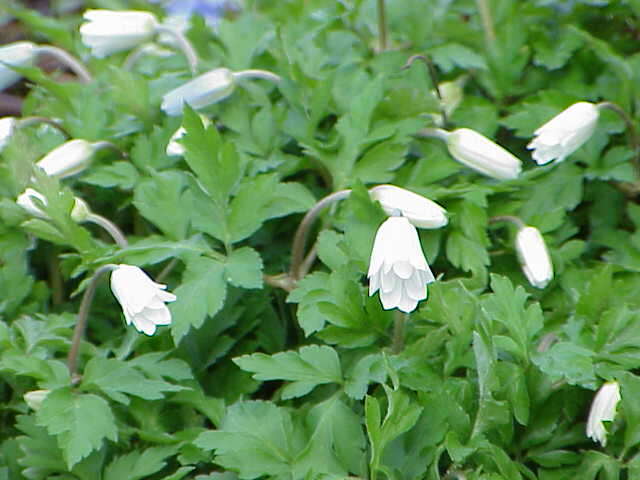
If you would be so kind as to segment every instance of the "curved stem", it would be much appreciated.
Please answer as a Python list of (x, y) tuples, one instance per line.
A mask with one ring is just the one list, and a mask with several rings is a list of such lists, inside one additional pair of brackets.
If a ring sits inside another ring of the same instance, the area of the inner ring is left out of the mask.
[(128, 157), (127, 153), (121, 150), (118, 146), (111, 142), (107, 141), (99, 141), (92, 143), (92, 145), (96, 151), (104, 149), (109, 149), (113, 150), (119, 154), (122, 158), (126, 158)]
[(174, 37), (179, 47), (184, 54), (189, 64), (192, 75), (195, 75), (197, 71), (198, 61), (197, 55), (193, 47), (186, 37), (179, 31), (173, 28), (161, 25), (156, 28), (156, 33), (166, 33)]
[(387, 49), (387, 40), (386, 15), (385, 0), (378, 0), (377, 3), (378, 25), (379, 43), (379, 51), (382, 52)]
[(446, 112), (443, 101), (443, 97), (439, 87), (439, 81), (436, 68), (429, 56), (417, 54), (419, 55), (412, 55), (407, 61), (405, 65), (401, 68), (402, 70), (409, 69), (416, 60), (420, 60), (424, 62), (427, 67), (428, 73), (432, 84), (439, 100), (440, 108), (444, 126), (446, 126), (448, 122)]
[(80, 345), (86, 326), (91, 305), (94, 297), (98, 282), (103, 274), (111, 271), (118, 266), (109, 263), (97, 269), (94, 273), (87, 288), (84, 293), (78, 314), (78, 318), (73, 335), (72, 344), (67, 357), (67, 364), (71, 378), (72, 383), (77, 383), (79, 379), (77, 372), (77, 358), (79, 353)]
[(632, 119), (625, 110), (618, 105), (609, 101), (596, 104), (597, 108), (605, 108), (613, 111), (621, 117), (625, 123), (628, 133), (628, 137), (629, 143), (633, 151), (632, 161), (638, 180), (640, 180), (640, 139)]
[(486, 43), (489, 50), (492, 50), (496, 42), (496, 38), (491, 11), (488, 0), (477, 0), (478, 8), (480, 15), (485, 36)]
[(36, 54), (48, 54), (54, 57), (67, 66), (81, 79), (83, 83), (90, 83), (93, 79), (91, 75), (79, 60), (78, 60), (67, 52), (57, 47), (48, 45), (40, 45), (36, 47)]
[(119, 247), (124, 248), (128, 247), (128, 242), (125, 236), (117, 226), (111, 221), (104, 217), (94, 213), (90, 213), (85, 221), (98, 225), (104, 229), (112, 238)]
[(501, 215), (499, 216), (494, 216), (489, 218), (489, 223), (509, 222), (515, 225), (520, 229), (526, 227), (526, 225), (519, 217), (508, 215)]
[(58, 130), (69, 139), (71, 137), (67, 130), (57, 121), (46, 117), (34, 116), (30, 116), (19, 119), (16, 124), (16, 128), (23, 128), (37, 124), (44, 123), (56, 128)]
[(325, 197), (316, 203), (304, 216), (295, 233), (292, 245), (292, 260), (290, 270), (290, 276), (295, 281), (300, 280), (301, 267), (304, 257), (304, 250), (307, 236), (310, 228), (320, 213), (327, 207), (348, 197), (351, 193), (351, 189), (346, 189), (335, 192)]
[(281, 77), (274, 73), (269, 71), (257, 69), (249, 69), (231, 73), (236, 80), (241, 80), (249, 78), (258, 78), (270, 81), (274, 83), (278, 83), (281, 81)]
[(158, 283), (163, 283), (163, 281), (170, 273), (177, 264), (178, 263), (178, 259), (176, 258), (172, 258), (170, 262), (166, 265), (158, 275), (155, 281)]
[(417, 137), (428, 138), (436, 138), (445, 142), (446, 142), (450, 134), (451, 133), (443, 129), (437, 128), (425, 128), (416, 133)]
[(309, 251), (302, 262), (299, 270), (299, 274), (302, 279), (306, 274), (307, 274), (317, 257), (317, 241)]
[(148, 48), (148, 44), (143, 44), (136, 48), (130, 53), (126, 57), (122, 65), (122, 69), (126, 71), (131, 71), (135, 63), (146, 53)]

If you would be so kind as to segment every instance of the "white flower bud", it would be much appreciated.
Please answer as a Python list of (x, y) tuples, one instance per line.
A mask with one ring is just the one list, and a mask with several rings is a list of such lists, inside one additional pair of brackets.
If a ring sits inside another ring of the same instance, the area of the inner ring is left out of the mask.
[(33, 410), (36, 411), (41, 407), (42, 403), (47, 396), (50, 392), (50, 390), (34, 390), (36, 391), (31, 391), (24, 394), (23, 397), (28, 406)]
[(83, 139), (75, 139), (66, 142), (52, 150), (39, 161), (35, 164), (44, 170), (47, 175), (62, 178), (70, 176), (80, 172), (86, 168), (90, 163), (91, 157), (96, 150), (95, 145)]
[(225, 68), (217, 68), (201, 75), (189, 81), (183, 85), (171, 91), (164, 95), (161, 107), (164, 112), (171, 116), (176, 116), (181, 115), (184, 103), (188, 104), (195, 109), (199, 109), (220, 101), (226, 98), (234, 91), (236, 84), (232, 70)]
[(86, 21), (80, 28), (82, 42), (91, 49), (93, 55), (99, 58), (105, 57), (117, 52), (134, 48), (149, 40), (155, 35), (158, 22), (153, 13), (142, 11), (87, 10), (83, 16)]
[(431, 229), (443, 227), (448, 223), (448, 220), (445, 209), (436, 203), (422, 196), (408, 190), (392, 185), (380, 185), (370, 189), (370, 194), (373, 199), (378, 201), (388, 215), (392, 215), (399, 210), (403, 216), (416, 227)]
[(456, 160), (470, 168), (490, 177), (502, 180), (517, 178), (521, 171), (521, 163), (519, 159), (503, 148), (474, 130), (461, 128), (447, 133), (446, 138), (447, 145), (450, 153)]
[[(18, 196), (16, 203), (23, 208), (26, 212), (35, 217), (43, 219), (49, 219), (48, 215), (32, 200), (36, 197), (40, 202), (46, 206), (47, 204), (46, 198), (39, 192), (31, 188), (27, 188), (22, 194)], [(80, 223), (86, 221), (91, 214), (91, 212), (87, 204), (81, 199), (75, 196), (74, 203), (70, 216), (75, 222)]]
[(17, 42), (0, 47), (0, 92), (20, 80), (21, 75), (10, 68), (9, 66), (15, 66), (19, 67), (28, 66), (32, 63), (36, 56), (36, 45), (30, 42)]
[(416, 228), (405, 217), (389, 217), (379, 228), (376, 234), (370, 260), (368, 275), (370, 281), (369, 290), (370, 297), (379, 290), (382, 304), (384, 309), (390, 309), (397, 308), (404, 312), (412, 312), (416, 308), (419, 301), (427, 298), (427, 284), (435, 280), (422, 251)]
[(617, 404), (621, 399), (620, 390), (618, 382), (613, 381), (604, 383), (594, 397), (590, 410), (586, 426), (586, 435), (594, 441), (600, 442), (603, 447), (607, 445), (607, 433), (602, 421), (613, 421), (615, 417)]
[(528, 149), (533, 150), (532, 156), (538, 165), (546, 164), (555, 159), (559, 163), (579, 148), (590, 138), (595, 130), (599, 116), (599, 110), (596, 105), (588, 102), (578, 102), (569, 107), (540, 127), (534, 132), (535, 138), (527, 145)]
[(150, 336), (154, 334), (158, 325), (169, 325), (171, 321), (171, 314), (164, 302), (174, 302), (177, 296), (165, 291), (166, 285), (155, 283), (140, 267), (121, 264), (111, 273), (111, 290), (123, 309), (127, 325), (133, 324), (138, 331)]
[(520, 229), (517, 233), (515, 241), (516, 250), (524, 273), (531, 285), (537, 288), (544, 288), (550, 282), (553, 277), (553, 266), (544, 240), (539, 230), (535, 227), (527, 226)]
[(15, 117), (4, 117), (0, 119), (0, 151), (2, 151), (9, 141), (14, 132), (16, 125), (17, 121)]

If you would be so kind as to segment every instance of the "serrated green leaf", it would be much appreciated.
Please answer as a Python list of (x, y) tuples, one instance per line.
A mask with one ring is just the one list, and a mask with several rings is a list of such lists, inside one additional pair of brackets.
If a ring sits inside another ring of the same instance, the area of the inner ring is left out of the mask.
[(227, 281), (236, 286), (250, 289), (261, 288), (263, 284), (262, 275), (262, 260), (258, 252), (249, 247), (243, 247), (233, 251), (227, 258), (225, 265), (225, 270), (227, 277)]

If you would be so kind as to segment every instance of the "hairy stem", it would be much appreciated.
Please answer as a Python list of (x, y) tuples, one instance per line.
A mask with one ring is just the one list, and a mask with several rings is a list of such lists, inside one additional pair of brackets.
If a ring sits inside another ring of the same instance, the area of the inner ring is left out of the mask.
[(47, 54), (54, 57), (74, 72), (83, 83), (90, 83), (93, 79), (91, 75), (81, 62), (64, 50), (60, 49), (60, 48), (48, 45), (43, 45), (35, 47), (37, 54)]
[(79, 379), (77, 372), (77, 358), (79, 353), (80, 345), (87, 324), (89, 311), (94, 297), (98, 282), (104, 273), (110, 272), (118, 266), (111, 264), (107, 264), (97, 269), (94, 273), (86, 290), (83, 295), (76, 324), (73, 335), (72, 344), (67, 357), (67, 364), (71, 378), (72, 383), (76, 383)]
[(346, 189), (335, 192), (325, 197), (318, 202), (304, 216), (295, 233), (292, 245), (292, 258), (290, 270), (290, 276), (295, 282), (301, 278), (301, 268), (304, 258), (304, 253), (305, 245), (309, 230), (320, 213), (326, 208), (348, 197), (351, 193), (351, 189)]
[(198, 59), (197, 55), (192, 45), (184, 35), (176, 29), (161, 25), (156, 28), (156, 33), (166, 33), (174, 37), (179, 47), (187, 59), (192, 75), (197, 74)]

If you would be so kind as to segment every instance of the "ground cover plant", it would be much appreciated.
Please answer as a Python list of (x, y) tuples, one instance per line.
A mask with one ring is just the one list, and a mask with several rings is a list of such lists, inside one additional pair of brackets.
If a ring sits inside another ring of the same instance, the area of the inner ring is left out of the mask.
[(458, 0), (248, 0), (244, 2), (97, 0), (33, 5), (6, 1), (0, 58), (0, 224), (0, 479), (311, 479), (604, 480), (640, 478), (640, 237), (640, 137), (637, 130), (640, 3), (634, 0)]

